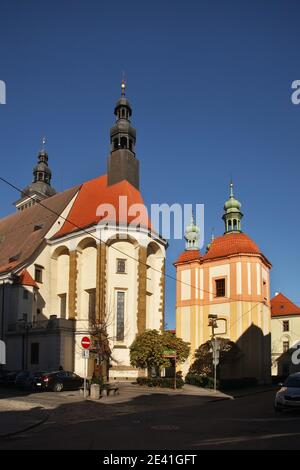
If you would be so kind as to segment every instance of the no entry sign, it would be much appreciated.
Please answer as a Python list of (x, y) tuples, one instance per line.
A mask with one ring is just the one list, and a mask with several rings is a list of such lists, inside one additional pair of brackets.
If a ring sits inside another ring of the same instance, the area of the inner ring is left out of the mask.
[(86, 349), (90, 349), (89, 348), (91, 344), (91, 342), (90, 338), (85, 336), (85, 337), (82, 338), (81, 343), (82, 348)]

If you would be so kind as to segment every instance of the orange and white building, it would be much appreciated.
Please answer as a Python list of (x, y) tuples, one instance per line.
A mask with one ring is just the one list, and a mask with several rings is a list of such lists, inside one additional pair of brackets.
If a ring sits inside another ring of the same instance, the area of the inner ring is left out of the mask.
[(224, 215), (225, 231), (223, 235), (212, 240), (205, 254), (201, 253), (198, 247), (199, 230), (193, 221), (186, 229), (186, 249), (175, 262), (177, 280), (176, 317), (176, 335), (191, 344), (191, 353), (182, 370), (185, 375), (194, 359), (194, 353), (197, 348), (211, 338), (212, 332), (209, 322), (209, 315), (217, 315), (216, 336), (227, 338), (237, 343), (242, 353), (238, 363), (231, 367), (226, 366), (220, 372), (222, 378), (255, 377), (261, 384), (270, 381), (271, 365), (271, 336), (270, 289), (270, 272), (271, 264), (251, 238), (241, 231), (241, 203), (233, 196), (233, 186), (231, 182), (230, 196), (224, 207)]

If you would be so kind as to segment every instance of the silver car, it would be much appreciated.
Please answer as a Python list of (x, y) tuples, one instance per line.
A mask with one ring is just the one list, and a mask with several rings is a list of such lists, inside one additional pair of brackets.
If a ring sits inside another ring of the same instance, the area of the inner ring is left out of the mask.
[(291, 374), (285, 381), (281, 386), (280, 390), (276, 394), (274, 406), (276, 411), (282, 411), (283, 409), (294, 408), (300, 408), (300, 372), (296, 372), (298, 373)]

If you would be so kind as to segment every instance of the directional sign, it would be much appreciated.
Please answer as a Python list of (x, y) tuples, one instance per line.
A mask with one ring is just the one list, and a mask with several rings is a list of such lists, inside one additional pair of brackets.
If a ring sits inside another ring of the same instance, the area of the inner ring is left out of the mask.
[(87, 349), (83, 349), (82, 352), (82, 357), (86, 359), (90, 358), (89, 357), (89, 353), (91, 352)]
[(81, 343), (82, 348), (86, 349), (90, 349), (89, 348), (91, 344), (91, 342), (90, 338), (85, 336), (85, 337), (82, 338)]

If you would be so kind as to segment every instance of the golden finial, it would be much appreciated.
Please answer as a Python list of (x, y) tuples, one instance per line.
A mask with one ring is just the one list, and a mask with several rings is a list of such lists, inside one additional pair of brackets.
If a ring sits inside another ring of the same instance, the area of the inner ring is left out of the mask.
[(125, 96), (126, 84), (125, 76), (125, 72), (123, 71), (122, 75), (121, 90), (121, 96)]

